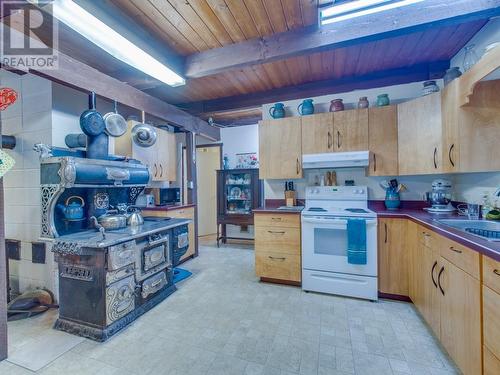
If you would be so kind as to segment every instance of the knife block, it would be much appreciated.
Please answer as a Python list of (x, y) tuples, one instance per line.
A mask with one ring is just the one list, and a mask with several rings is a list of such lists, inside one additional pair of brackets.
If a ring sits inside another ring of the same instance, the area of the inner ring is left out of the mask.
[(287, 207), (291, 207), (296, 206), (296, 191), (288, 190), (289, 191), (285, 191), (285, 204)]

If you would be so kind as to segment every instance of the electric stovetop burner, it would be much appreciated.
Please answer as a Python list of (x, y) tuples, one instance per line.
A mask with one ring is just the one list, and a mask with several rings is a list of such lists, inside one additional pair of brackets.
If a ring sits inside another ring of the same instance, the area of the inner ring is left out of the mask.
[(323, 208), (319, 207), (311, 207), (307, 210), (309, 211), (318, 212), (326, 212), (327, 210)]

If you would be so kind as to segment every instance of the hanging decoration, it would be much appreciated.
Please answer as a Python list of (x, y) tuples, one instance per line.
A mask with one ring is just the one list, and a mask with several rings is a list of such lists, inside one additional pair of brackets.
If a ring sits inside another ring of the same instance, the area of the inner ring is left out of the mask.
[(0, 178), (4, 176), (14, 165), (15, 164), (15, 160), (8, 154), (4, 151), (0, 149)]
[(16, 91), (10, 88), (0, 88), (0, 111), (1, 111), (5, 110), (8, 106), (12, 105), (17, 99), (18, 95)]

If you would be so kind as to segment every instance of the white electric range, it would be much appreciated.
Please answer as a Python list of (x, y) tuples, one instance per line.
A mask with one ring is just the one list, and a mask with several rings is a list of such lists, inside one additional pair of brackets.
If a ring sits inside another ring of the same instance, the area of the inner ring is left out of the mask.
[[(377, 217), (376, 213), (368, 209), (368, 196), (367, 187), (359, 186), (315, 186), (306, 188), (306, 203), (301, 215), (302, 229), (302, 290), (349, 296), (373, 300), (378, 300), (377, 283)], [(347, 222), (349, 218), (363, 218), (366, 223), (366, 239), (367, 263), (362, 265), (348, 263), (347, 252)]]

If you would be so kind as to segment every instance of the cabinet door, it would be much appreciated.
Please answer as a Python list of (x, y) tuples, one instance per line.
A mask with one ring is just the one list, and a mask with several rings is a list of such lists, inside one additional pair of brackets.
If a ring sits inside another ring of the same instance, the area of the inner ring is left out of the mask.
[(500, 357), (500, 295), (488, 287), (484, 285), (482, 286), (483, 294), (483, 323), (484, 343), (495, 357)]
[(320, 113), (320, 114), (305, 116), (301, 117), (302, 139), (302, 153), (307, 154), (324, 153), (333, 151), (333, 135), (334, 127), (333, 122), (334, 120), (333, 113)]
[(158, 180), (161, 181), (176, 181), (177, 161), (177, 151), (175, 134), (162, 130), (158, 130), (158, 134), (156, 159)]
[(423, 271), (422, 273), (423, 262), (421, 254), (422, 249), (419, 248), (418, 231), (418, 225), (412, 221), (407, 221), (407, 231), (406, 244), (408, 251), (408, 261), (409, 283), (409, 296), (413, 303), (417, 306), (421, 305), (422, 295), (422, 287)]
[(378, 229), (378, 259), (379, 291), (383, 293), (393, 294), (407, 296), (409, 295), (408, 286), (408, 250), (406, 246), (406, 219), (390, 219), (384, 218), (379, 220)]
[(334, 143), (333, 147), (335, 152), (358, 151), (368, 150), (368, 109), (356, 109), (337, 112), (334, 112)]
[(301, 122), (299, 117), (281, 119), (267, 120), (259, 122), (259, 155), (260, 159), (259, 176), (260, 179), (288, 179), (301, 178), (302, 174), (301, 157), (302, 159), (301, 146)]
[(377, 176), (398, 175), (398, 135), (397, 112), (397, 106), (386, 106), (384, 107), (374, 107), (369, 109), (368, 116), (369, 149), (371, 153), (370, 164), (368, 168), (368, 175), (373, 176)]
[(437, 280), (439, 268), (439, 252), (421, 244), (419, 244), (423, 247), (424, 261), (422, 271), (422, 299), (423, 307), (421, 312), (425, 319), (436, 335), (439, 337), (441, 320), (440, 311), (440, 298)]
[(479, 281), (457, 267), (445, 259), (441, 257), (438, 281), (440, 288), (440, 340), (442, 344), (456, 363), (464, 375), (482, 374), (481, 351), (481, 294)]
[(454, 80), (447, 85), (442, 91), (441, 95), (442, 117), (442, 171), (448, 173), (458, 172), (460, 169), (460, 153), (459, 149), (460, 145), (459, 138), (459, 113), (460, 111), (458, 106), (459, 84), (460, 80)]
[(441, 101), (440, 92), (429, 95), (412, 100), (398, 105), (398, 151), (399, 175), (426, 174), (439, 173), (442, 169), (442, 150), (441, 152), (442, 134)]

